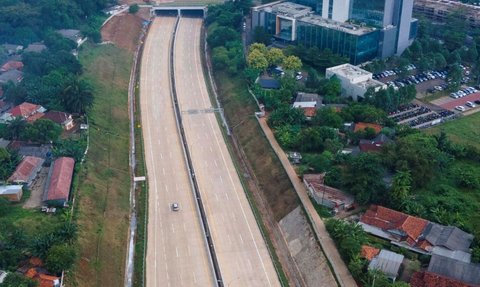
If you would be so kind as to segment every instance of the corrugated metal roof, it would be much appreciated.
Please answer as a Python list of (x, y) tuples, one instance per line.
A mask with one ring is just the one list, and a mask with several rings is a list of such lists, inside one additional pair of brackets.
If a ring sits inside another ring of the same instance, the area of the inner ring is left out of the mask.
[(465, 232), (456, 227), (452, 226), (444, 226), (434, 223), (430, 223), (425, 230), (425, 235), (426, 239), (434, 245), (438, 246), (442, 246), (451, 250), (469, 251), (469, 248), (473, 240), (473, 235)]
[(372, 260), (369, 265), (369, 270), (379, 270), (386, 274), (387, 276), (395, 278), (398, 276), (398, 272), (403, 261), (404, 257), (403, 255), (399, 254), (386, 250), (382, 249), (378, 255), (374, 258)]
[(480, 264), (467, 263), (442, 256), (436, 255), (432, 255), (431, 259), (429, 264), (428, 271), (461, 281), (470, 284), (480, 284)]

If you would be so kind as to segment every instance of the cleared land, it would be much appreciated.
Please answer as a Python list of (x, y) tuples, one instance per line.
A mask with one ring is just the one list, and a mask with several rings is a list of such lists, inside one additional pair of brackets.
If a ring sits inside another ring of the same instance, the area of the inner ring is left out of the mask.
[(130, 14), (125, 12), (124, 14), (113, 17), (110, 21), (106, 23), (101, 32), (103, 41), (108, 41), (113, 42), (117, 46), (133, 53), (136, 49), (138, 42), (138, 36), (140, 31), (142, 27), (142, 23), (143, 19), (137, 15)]
[(125, 253), (129, 215), (129, 194), (130, 180), (128, 168), (129, 134), (127, 104), (127, 95), (132, 55), (126, 51), (110, 45), (105, 45), (97, 47), (85, 46), (80, 54), (80, 60), (85, 70), (85, 78), (91, 82), (94, 88), (95, 100), (94, 107), (89, 114), (90, 134), (90, 147), (86, 162), (79, 173), (80, 179), (76, 199), (77, 208), (76, 215), (79, 226), (79, 248), (80, 258), (70, 280), (80, 286), (122, 286), (124, 277)]
[(197, 180), (206, 212), (221, 272), (225, 286), (280, 286), (279, 281), (267, 249), (248, 202), (214, 114), (202, 111), (211, 107), (202, 68), (200, 51), (202, 19), (190, 18), (181, 18), (178, 29), (174, 55), (175, 77), (179, 104), (182, 111), (186, 137), (191, 154)]
[(447, 134), (452, 141), (468, 145), (474, 146), (480, 150), (480, 129), (478, 128), (480, 124), (480, 113), (476, 113), (471, 115), (460, 118), (429, 129), (425, 130), (426, 133), (431, 134), (437, 134), (443, 131)]

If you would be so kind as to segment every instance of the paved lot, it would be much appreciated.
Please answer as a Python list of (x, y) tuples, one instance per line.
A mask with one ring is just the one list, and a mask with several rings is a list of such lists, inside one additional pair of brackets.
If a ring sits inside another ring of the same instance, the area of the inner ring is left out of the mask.
[(201, 64), (200, 45), (200, 39), (202, 19), (188, 18), (181, 18), (178, 30), (174, 55), (177, 93), (188, 143), (197, 179), (205, 208), (223, 279), (224, 285), (229, 287), (240, 286), (280, 286), (277, 276), (267, 249), (250, 207), (214, 114), (202, 111), (211, 107)]
[(49, 167), (42, 167), (39, 172), (36, 178), (30, 187), (30, 192), (31, 192), (30, 196), (23, 206), (25, 208), (33, 208), (40, 207), (42, 204), (46, 181), (48, 175)]
[[(143, 132), (149, 189), (148, 232), (148, 241), (146, 263), (146, 285), (151, 287), (204, 286), (214, 286), (213, 273), (208, 262), (208, 254), (195, 205), (194, 196), (191, 189), (174, 116), (170, 92), (169, 52), (175, 18), (164, 17), (154, 19), (145, 44), (141, 70), (140, 86), (141, 92), (140, 96)], [(178, 212), (171, 211), (170, 204), (177, 201), (181, 208)]]
[[(469, 101), (473, 102), (477, 100), (480, 100), (480, 93), (475, 93), (458, 99), (454, 99), (450, 97), (443, 97), (439, 99), (432, 101), (432, 105), (433, 104), (440, 106), (445, 109), (454, 110), (455, 106), (462, 105), (468, 110), (465, 111), (471, 110), (473, 110), (465, 105), (465, 102)], [(475, 108), (476, 109), (479, 107)]]

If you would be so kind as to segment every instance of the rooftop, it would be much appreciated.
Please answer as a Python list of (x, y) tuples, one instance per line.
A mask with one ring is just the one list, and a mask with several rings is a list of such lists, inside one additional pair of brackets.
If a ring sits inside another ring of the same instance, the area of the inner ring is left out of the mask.
[(46, 45), (45, 45), (41, 43), (32, 43), (34, 44), (29, 44), (27, 48), (23, 50), (25, 51), (23, 52), (34, 52), (38, 53), (43, 51), (43, 50), (47, 49)]
[(302, 22), (340, 31), (350, 34), (360, 36), (372, 32), (376, 30), (376, 28), (366, 26), (362, 26), (354, 24), (336, 21), (330, 19), (326, 19), (316, 14), (310, 14), (310, 15), (297, 19)]
[(27, 182), (33, 177), (32, 173), (36, 173), (38, 168), (43, 164), (44, 160), (41, 158), (33, 156), (27, 156), (23, 158), (23, 159), (17, 167), (13, 174), (9, 177), (8, 181), (11, 182)]
[(348, 207), (350, 205), (354, 203), (354, 197), (338, 189), (325, 185), (324, 184), (324, 174), (305, 174), (303, 177), (304, 181), (312, 187), (315, 192), (322, 193), (322, 197), (326, 199), (336, 203), (338, 205), (344, 204)]
[(354, 130), (354, 132), (359, 132), (357, 131), (363, 130), (367, 128), (371, 128), (374, 129), (377, 134), (381, 131), (383, 127), (380, 125), (372, 123), (358, 122), (359, 123), (355, 123)]
[(361, 257), (366, 259), (370, 261), (376, 256), (380, 253), (380, 249), (367, 245), (363, 245), (361, 251)]
[(0, 83), (6, 83), (10, 81), (14, 82), (15, 84), (20, 82), (23, 78), (23, 73), (20, 71), (13, 69), (15, 70), (10, 70), (0, 74)]
[(73, 158), (67, 157), (60, 157), (54, 162), (53, 171), (52, 170), (49, 186), (46, 197), (46, 200), (55, 200), (68, 201), (71, 183), (73, 172), (75, 162)]
[(437, 274), (463, 282), (474, 285), (480, 285), (480, 265), (478, 264), (468, 263), (437, 255), (432, 255), (428, 268), (428, 272)]
[(8, 61), (0, 67), (0, 72), (4, 72), (12, 70), (22, 70), (23, 66), (24, 66), (22, 62), (21, 61), (17, 61), (12, 60)]
[(478, 285), (469, 284), (444, 276), (426, 271), (419, 272), (415, 272), (412, 276), (410, 283), (411, 287), (478, 287)]
[(42, 107), (39, 105), (33, 104), (31, 103), (25, 102), (12, 108), (9, 112), (13, 117), (16, 117), (21, 116), (26, 118), (36, 113)]
[(298, 92), (296, 97), (295, 102), (320, 102), (321, 104), (321, 99), (319, 95), (315, 93), (310, 93)]
[(62, 30), (57, 30), (58, 33), (64, 37), (76, 41), (76, 39), (80, 38), (81, 37), (80, 32), (80, 30), (72, 29), (60, 29)]
[(450, 250), (458, 250), (468, 252), (474, 237), (473, 235), (465, 232), (456, 227), (452, 226), (444, 226), (434, 223), (429, 223), (425, 231), (426, 239), (434, 245), (444, 247)]
[(282, 3), (271, 5), (273, 6), (266, 7), (265, 11), (277, 14), (277, 15), (284, 16), (291, 18), (297, 18), (302, 17), (309, 14), (310, 13), (312, 13), (312, 9), (310, 7), (290, 2), (282, 2)]
[(345, 78), (347, 78), (351, 81), (352, 81), (357, 78), (363, 76), (367, 76), (371, 78), (372, 74), (372, 73), (358, 67), (354, 65), (347, 63), (345, 64), (344, 64), (328, 68), (327, 69), (327, 70)]
[(16, 194), (22, 191), (22, 185), (3, 185), (5, 186), (0, 186), (0, 195), (11, 195)]
[(71, 115), (67, 113), (63, 112), (55, 111), (48, 111), (48, 112), (44, 114), (43, 118), (49, 119), (50, 120), (54, 122), (59, 124), (63, 124), (68, 121), (71, 120)]
[(398, 272), (405, 256), (397, 253), (382, 249), (378, 255), (373, 258), (369, 265), (368, 270), (379, 270), (389, 277), (397, 278)]

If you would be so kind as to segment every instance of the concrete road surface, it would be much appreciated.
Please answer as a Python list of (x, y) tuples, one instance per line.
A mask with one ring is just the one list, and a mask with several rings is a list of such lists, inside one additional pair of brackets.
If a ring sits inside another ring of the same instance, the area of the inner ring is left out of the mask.
[[(140, 88), (140, 97), (144, 144), (149, 186), (148, 239), (146, 261), (146, 285), (151, 287), (204, 286), (214, 286), (213, 272), (210, 267), (208, 252), (197, 213), (193, 194), (191, 189), (185, 162), (176, 125), (170, 93), (170, 74), (169, 70), (170, 48), (175, 21), (174, 17), (155, 18), (152, 24), (145, 44), (141, 67)], [(174, 202), (180, 204), (180, 211), (174, 212), (169, 205)]]
[(176, 38), (174, 55), (175, 78), (178, 100), (180, 105), (186, 135), (198, 184), (206, 212), (217, 256), (224, 285), (229, 287), (238, 286), (280, 286), (278, 278), (264, 241), (250, 207), (214, 114), (201, 111), (212, 107), (207, 91), (201, 63), (200, 39), (202, 19), (192, 18), (181, 18)]

